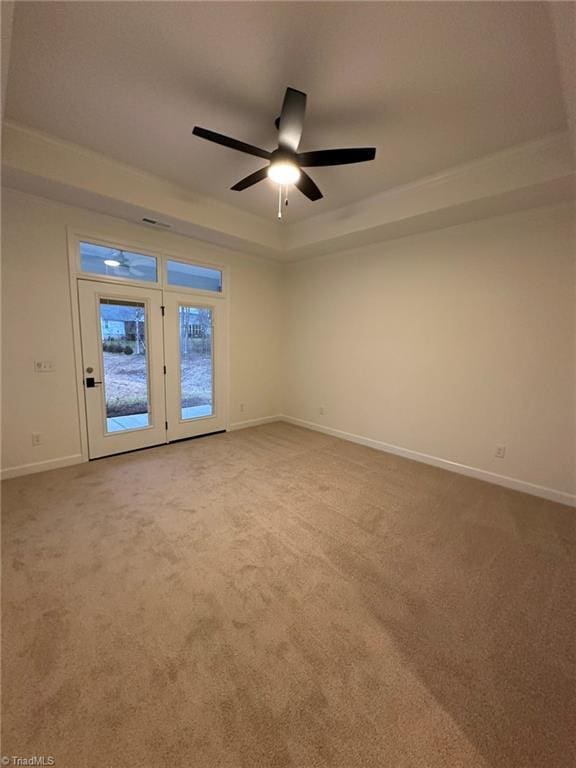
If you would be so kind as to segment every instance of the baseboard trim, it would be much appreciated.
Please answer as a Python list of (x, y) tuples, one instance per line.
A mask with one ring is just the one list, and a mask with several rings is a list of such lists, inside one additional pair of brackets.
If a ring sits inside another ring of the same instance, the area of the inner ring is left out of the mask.
[[(494, 484), (540, 497), (572, 507), (576, 507), (576, 495), (524, 481), (426, 454), (399, 446), (387, 443), (283, 414), (279, 414), (230, 424), (229, 432), (279, 421), (296, 425), (379, 450)], [(1, 480), (57, 469), (81, 463), (85, 460), (80, 453), (69, 456), (6, 468), (1, 471)]]
[(385, 452), (393, 454), (487, 482), (540, 497), (572, 507), (576, 507), (576, 495), (502, 475), (485, 470), (422, 453), (395, 445), (376, 440), (286, 415), (282, 415), (279, 419), (285, 422), (323, 433)]
[(1, 474), (1, 479), (4, 480), (24, 475), (32, 474), (51, 470), (74, 465), (83, 462), (84, 458), (80, 453), (74, 455), (38, 462), (2, 469)]
[(258, 426), (264, 424), (285, 420), (283, 416), (279, 414), (276, 415), (264, 417), (232, 423), (228, 426), (228, 431), (233, 431)]

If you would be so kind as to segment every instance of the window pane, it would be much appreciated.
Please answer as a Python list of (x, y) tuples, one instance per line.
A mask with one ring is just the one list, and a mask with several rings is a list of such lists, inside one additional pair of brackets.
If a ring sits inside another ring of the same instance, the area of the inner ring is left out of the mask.
[(218, 270), (194, 265), (176, 261), (167, 260), (167, 279), (169, 284), (200, 290), (216, 292), (222, 292), (222, 272)]
[(149, 426), (149, 395), (147, 353), (146, 314), (144, 303), (107, 299), (100, 299), (100, 318), (103, 361), (103, 383), (106, 407), (107, 432), (116, 432), (128, 429), (136, 429)]
[(90, 243), (82, 242), (80, 246), (81, 267), (82, 271), (127, 280), (146, 282), (157, 282), (157, 265), (154, 257)]
[(205, 417), (213, 415), (213, 359), (212, 336), (212, 310), (208, 308), (198, 308), (187, 306), (179, 306), (179, 313), (181, 418), (185, 420)]

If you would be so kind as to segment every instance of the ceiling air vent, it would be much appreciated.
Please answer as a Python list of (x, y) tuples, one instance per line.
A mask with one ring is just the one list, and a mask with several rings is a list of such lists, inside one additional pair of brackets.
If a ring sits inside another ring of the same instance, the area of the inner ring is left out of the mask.
[(142, 222), (148, 225), (164, 229), (170, 229), (172, 225), (147, 217), (143, 217)]

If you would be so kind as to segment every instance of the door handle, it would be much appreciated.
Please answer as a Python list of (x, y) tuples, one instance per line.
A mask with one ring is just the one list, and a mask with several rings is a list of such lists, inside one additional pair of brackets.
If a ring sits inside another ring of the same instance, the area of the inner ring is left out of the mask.
[(88, 388), (93, 388), (102, 384), (102, 381), (95, 381), (95, 377), (87, 377), (85, 380), (85, 387)]

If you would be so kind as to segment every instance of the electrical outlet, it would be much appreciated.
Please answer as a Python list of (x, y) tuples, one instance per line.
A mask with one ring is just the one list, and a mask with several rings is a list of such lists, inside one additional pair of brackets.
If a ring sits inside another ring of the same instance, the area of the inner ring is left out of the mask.
[(497, 445), (494, 453), (494, 457), (500, 459), (504, 459), (506, 455), (506, 446), (504, 445)]
[(43, 436), (42, 434), (37, 432), (33, 432), (32, 435), (32, 443), (34, 446), (38, 446), (43, 444)]
[(239, 409), (241, 413), (244, 413), (245, 409), (245, 405), (244, 403), (240, 403)]
[(320, 406), (319, 409), (319, 415), (324, 416), (322, 415), (326, 415), (326, 410), (325, 406)]

